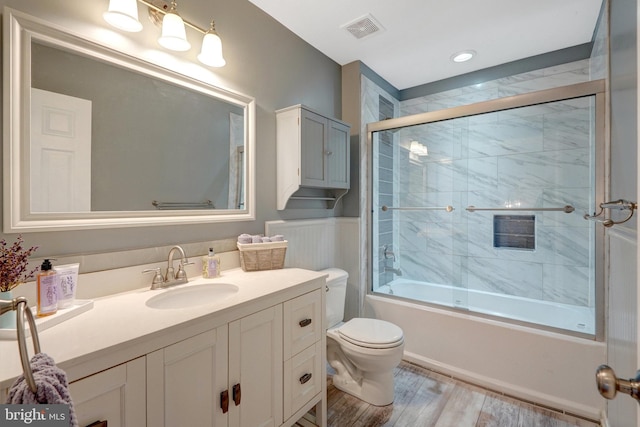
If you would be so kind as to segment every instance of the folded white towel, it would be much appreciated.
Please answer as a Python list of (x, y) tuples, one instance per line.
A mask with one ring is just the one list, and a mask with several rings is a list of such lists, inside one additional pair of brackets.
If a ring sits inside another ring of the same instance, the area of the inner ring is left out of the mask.
[(271, 238), (267, 237), (262, 237), (262, 243), (268, 243), (272, 241)]
[(271, 236), (271, 241), (274, 242), (280, 241), (284, 241), (284, 236), (282, 235), (273, 235), (275, 236)]
[(256, 235), (252, 236), (252, 243), (262, 243), (262, 236), (260, 235)]

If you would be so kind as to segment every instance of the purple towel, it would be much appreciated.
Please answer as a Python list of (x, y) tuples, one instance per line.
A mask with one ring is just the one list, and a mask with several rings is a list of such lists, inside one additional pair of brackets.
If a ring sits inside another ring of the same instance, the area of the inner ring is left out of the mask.
[(44, 353), (38, 353), (31, 360), (31, 368), (38, 391), (34, 394), (29, 387), (24, 376), (20, 375), (15, 381), (9, 390), (8, 403), (13, 404), (65, 404), (69, 406), (70, 427), (77, 427), (78, 425), (71, 396), (68, 389), (68, 385), (66, 373), (55, 365), (54, 361), (51, 357)]

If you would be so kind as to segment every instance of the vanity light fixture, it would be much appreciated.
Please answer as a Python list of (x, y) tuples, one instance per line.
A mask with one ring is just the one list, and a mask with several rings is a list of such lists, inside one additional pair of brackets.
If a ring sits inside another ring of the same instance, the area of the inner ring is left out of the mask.
[(428, 151), (427, 146), (417, 141), (414, 140), (410, 142), (410, 153), (414, 154), (420, 157), (427, 156), (428, 156)]
[(161, 46), (174, 51), (188, 51), (191, 46), (186, 37), (185, 25), (203, 34), (202, 47), (197, 59), (204, 64), (213, 67), (221, 67), (227, 64), (222, 54), (222, 42), (215, 29), (213, 20), (209, 29), (205, 30), (180, 17), (177, 11), (177, 1), (172, 0), (169, 10), (166, 4), (160, 7), (153, 3), (154, 0), (110, 0), (108, 11), (103, 14), (104, 19), (113, 26), (123, 31), (136, 32), (142, 30), (142, 25), (138, 19), (138, 7), (137, 3), (141, 3), (149, 8), (149, 14), (159, 20), (158, 16), (162, 16), (162, 33), (158, 41)]
[(121, 30), (129, 32), (138, 32), (142, 30), (142, 25), (138, 19), (138, 15), (137, 0), (110, 0), (109, 4), (108, 11), (103, 13), (103, 18), (111, 25)]
[(162, 22), (162, 34), (158, 41), (160, 45), (170, 50), (179, 51), (185, 51), (190, 50), (191, 46), (186, 37), (186, 31), (184, 21), (177, 12), (177, 4), (175, 0), (171, 0), (171, 9), (164, 15)]
[(461, 62), (465, 62), (471, 60), (476, 54), (477, 53), (473, 50), (467, 50), (459, 52), (451, 56), (451, 60), (454, 62), (460, 63)]
[(203, 38), (201, 51), (198, 57), (199, 61), (207, 65), (214, 67), (223, 67), (226, 63), (222, 53), (222, 44), (220, 38), (215, 30), (215, 24), (212, 19), (209, 30), (205, 34)]

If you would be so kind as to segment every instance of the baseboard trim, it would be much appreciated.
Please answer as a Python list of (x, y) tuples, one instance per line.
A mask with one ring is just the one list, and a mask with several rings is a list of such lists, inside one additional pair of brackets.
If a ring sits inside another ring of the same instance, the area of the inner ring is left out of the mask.
[(523, 388), (516, 385), (500, 381), (446, 364), (409, 352), (405, 352), (403, 359), (409, 362), (426, 368), (452, 378), (478, 386), (499, 394), (519, 399), (540, 407), (560, 413), (584, 419), (599, 424), (602, 414), (593, 408), (553, 396), (540, 393)]

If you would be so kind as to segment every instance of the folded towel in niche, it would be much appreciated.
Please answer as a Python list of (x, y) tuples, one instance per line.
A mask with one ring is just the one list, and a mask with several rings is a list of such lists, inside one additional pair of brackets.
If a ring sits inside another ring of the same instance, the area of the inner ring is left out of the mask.
[(15, 381), (9, 390), (8, 400), (7, 403), (12, 404), (65, 404), (69, 406), (70, 426), (74, 427), (78, 426), (65, 372), (56, 366), (54, 361), (51, 357), (44, 353), (38, 353), (31, 360), (30, 365), (37, 388), (37, 392), (33, 393), (26, 381), (24, 375), (20, 375)]

